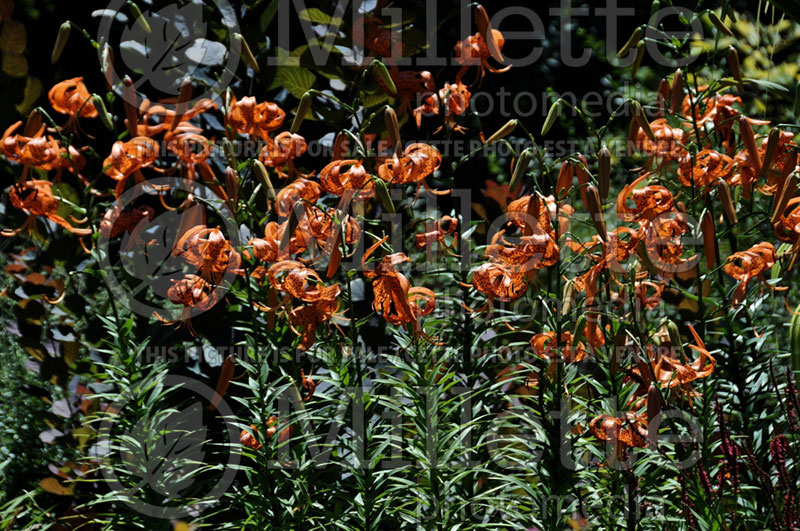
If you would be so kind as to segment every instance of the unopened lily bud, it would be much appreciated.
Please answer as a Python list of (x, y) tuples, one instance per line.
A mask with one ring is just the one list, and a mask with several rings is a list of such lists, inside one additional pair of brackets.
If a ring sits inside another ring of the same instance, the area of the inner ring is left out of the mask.
[(242, 60), (257, 73), (261, 70), (248, 44), (244, 38), (240, 33), (234, 33), (232, 37), (232, 44), (239, 47)]
[(43, 117), (41, 110), (37, 108), (30, 113), (25, 125), (23, 134), (27, 137), (31, 137), (35, 135), (41, 128)]
[(652, 142), (656, 142), (656, 137), (640, 103), (635, 100), (631, 100), (631, 106), (634, 118), (646, 135)]
[(633, 154), (634, 149), (640, 128), (637, 121), (634, 119), (632, 119), (630, 124), (628, 133), (627, 138), (627, 155), (630, 156)]
[(574, 170), (573, 166), (570, 162), (566, 161), (562, 163), (557, 179), (556, 188), (556, 193), (559, 198), (562, 198), (568, 191), (572, 185), (572, 182), (574, 174)]
[(677, 69), (673, 77), (670, 111), (673, 115), (677, 113), (681, 110), (683, 99), (683, 74), (681, 69)]
[(604, 200), (608, 197), (610, 186), (611, 153), (605, 144), (598, 154), (598, 180), (600, 197)]
[(214, 394), (210, 402), (209, 409), (210, 411), (214, 411), (226, 394), (229, 387), (235, 371), (235, 360), (233, 356), (228, 355), (223, 362), (221, 369), (220, 374)]
[(396, 113), (393, 108), (387, 106), (384, 117), (390, 143), (395, 153), (402, 153), (402, 142), (399, 129), (399, 122)]
[(627, 54), (633, 47), (638, 45), (638, 44), (644, 36), (645, 32), (645, 27), (643, 25), (636, 28), (633, 33), (629, 39), (618, 52), (617, 57), (621, 58)]
[(135, 22), (139, 24), (142, 29), (145, 33), (149, 34), (151, 33), (151, 29), (147, 20), (143, 15), (140, 9), (134, 2), (129, 0), (127, 4), (131, 13), (131, 15)]
[(105, 105), (102, 98), (99, 95), (95, 94), (92, 97), (92, 103), (97, 111), (100, 119), (103, 124), (109, 131), (114, 131), (114, 126), (112, 120), (106, 109)]
[(305, 212), (303, 204), (299, 202), (294, 204), (286, 223), (286, 227), (282, 236), (279, 248), (284, 251), (289, 248), (290, 240), (295, 233)]
[(556, 119), (560, 116), (560, 112), (561, 104), (562, 100), (560, 98), (551, 105), (542, 128), (541, 133), (542, 137), (546, 135), (555, 123)]
[(761, 162), (756, 143), (756, 139), (749, 121), (746, 117), (740, 115), (738, 122), (741, 139), (746, 149), (750, 159), (756, 170), (756, 174), (761, 174)]
[(645, 54), (646, 45), (645, 41), (640, 41), (636, 47), (636, 53), (635, 60), (632, 67), (632, 76), (636, 76), (640, 67)]
[(782, 132), (777, 128), (774, 127), (770, 129), (760, 176), (764, 176), (772, 165), (773, 160), (776, 153), (779, 140)]
[(71, 23), (67, 21), (60, 26), (51, 56), (51, 64), (55, 64), (63, 53), (71, 32)]
[(340, 160), (346, 157), (348, 149), (348, 137), (344, 133), (340, 132), (336, 136), (333, 143), (332, 154), (332, 160)]
[(227, 167), (225, 171), (225, 186), (226, 190), (235, 205), (238, 201), (238, 176), (236, 171), (232, 167)]
[(663, 116), (666, 111), (667, 102), (670, 97), (670, 86), (668, 80), (664, 78), (660, 82), (657, 93), (658, 104), (660, 109), (660, 115)]
[(384, 210), (390, 213), (395, 213), (396, 211), (393, 203), (390, 196), (388, 188), (386, 182), (379, 178), (375, 178), (374, 181), (376, 190), (376, 194), (380, 203)]
[(703, 215), (701, 221), (701, 227), (706, 263), (709, 270), (713, 270), (716, 263), (716, 238), (714, 222), (710, 211), (706, 210)]
[(568, 280), (565, 285), (563, 291), (561, 313), (562, 316), (568, 316), (572, 310), (574, 305), (575, 293), (575, 286), (573, 280)]
[(513, 195), (521, 183), (526, 172), (530, 164), (533, 159), (534, 153), (531, 148), (526, 148), (521, 154), (516, 163), (509, 186), (509, 190)]
[(598, 191), (595, 186), (590, 184), (586, 189), (586, 198), (587, 202), (586, 207), (592, 218), (593, 223), (597, 231), (603, 242), (607, 242), (608, 238), (604, 216), (602, 210), (602, 205)]
[(647, 416), (648, 426), (661, 411), (660, 395), (657, 388), (654, 383), (651, 382), (647, 395)]
[(293, 134), (298, 131), (305, 117), (311, 106), (313, 100), (313, 96), (311, 92), (307, 91), (303, 95), (301, 99), (296, 113), (289, 132)]
[(378, 81), (382, 82), (386, 88), (392, 95), (396, 95), (397, 91), (395, 84), (385, 64), (380, 61), (376, 60), (372, 63), (374, 63), (374, 72), (376, 77)]
[(730, 225), (734, 225), (738, 223), (738, 219), (732, 198), (729, 184), (724, 180), (720, 179), (717, 183), (718, 196), (722, 205), (724, 215)]
[(510, 134), (515, 130), (519, 123), (517, 119), (511, 119), (493, 134), (486, 141), (486, 145), (490, 145), (504, 138)]
[(733, 37), (733, 32), (724, 23), (717, 13), (713, 11), (709, 11), (708, 15), (710, 20), (715, 27), (722, 33), (726, 34), (728, 36)]
[(479, 32), (483, 38), (492, 57), (499, 62), (504, 62), (499, 46), (495, 39), (487, 12), (485, 10), (482, 5), (478, 4), (475, 11), (475, 19)]
[(775, 206), (771, 220), (772, 225), (781, 217), (789, 202), (796, 192), (798, 182), (797, 173), (789, 175), (784, 184), (779, 197), (775, 204)]
[(174, 131), (182, 120), (183, 116), (188, 108), (188, 102), (191, 98), (192, 92), (192, 80), (189, 78), (184, 78), (181, 83), (179, 90), (175, 113), (170, 124), (170, 131)]
[(268, 205), (276, 200), (276, 194), (268, 174), (266, 168), (261, 161), (254, 161), (254, 166), (256, 175), (260, 181), (268, 199)]
[(137, 98), (133, 82), (129, 76), (124, 76), (122, 86), (123, 104), (127, 120), (126, 126), (131, 137), (135, 137), (139, 135), (137, 133), (138, 115)]
[(112, 90), (114, 78), (114, 55), (113, 50), (107, 42), (103, 47), (101, 54), (101, 68), (109, 90)]
[(678, 201), (675, 206), (676, 206), (676, 210), (680, 211), (678, 212), (686, 213), (687, 211), (685, 204), (683, 201)]
[(731, 71), (733, 78), (741, 85), (743, 81), (743, 75), (742, 77), (741, 67), (737, 50), (736, 50), (732, 45), (728, 47), (727, 53), (728, 65)]
[(680, 361), (685, 361), (686, 359), (682, 341), (679, 330), (675, 322), (671, 320), (667, 320), (666, 327), (669, 335), (671, 346), (678, 352)]

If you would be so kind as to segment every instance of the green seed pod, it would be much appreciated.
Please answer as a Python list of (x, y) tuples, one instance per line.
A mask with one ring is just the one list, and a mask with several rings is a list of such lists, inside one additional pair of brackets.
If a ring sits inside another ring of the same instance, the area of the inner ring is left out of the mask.
[(513, 132), (516, 128), (519, 123), (517, 119), (511, 119), (493, 134), (486, 141), (486, 145), (490, 145), (504, 138)]
[(71, 23), (66, 20), (61, 26), (58, 32), (54, 47), (51, 56), (51, 64), (55, 64), (57, 62), (64, 50), (71, 32)]
[(110, 131), (114, 131), (114, 126), (111, 118), (107, 111), (104, 103), (102, 98), (99, 95), (95, 94), (92, 97), (92, 103), (97, 111), (98, 111), (99, 117), (104, 126)]
[(376, 60), (373, 61), (374, 67), (374, 73), (378, 81), (382, 82), (392, 95), (397, 95), (397, 89), (393, 80), (385, 64), (380, 61)]
[(244, 38), (240, 33), (233, 33), (232, 38), (232, 43), (234, 46), (239, 46), (242, 60), (257, 73), (260, 72), (259, 66), (248, 44)]
[(151, 33), (151, 29), (147, 20), (142, 14), (142, 13), (138, 6), (133, 2), (129, 0), (127, 3), (129, 9), (132, 17), (136, 23), (138, 23), (145, 33), (149, 34)]
[(556, 120), (560, 115), (561, 102), (562, 100), (558, 98), (551, 106), (549, 110), (541, 131), (541, 135), (544, 136), (547, 134), (554, 124)]
[(372, 179), (375, 183), (376, 190), (376, 194), (382, 207), (388, 212), (393, 214), (397, 212), (396, 211), (390, 196), (388, 188), (386, 182), (379, 178)]
[(290, 133), (294, 134), (298, 131), (305, 117), (311, 106), (313, 99), (313, 95), (310, 91), (306, 91), (303, 95), (298, 106), (295, 116), (290, 129)]
[(632, 76), (636, 76), (638, 72), (639, 67), (640, 67), (645, 54), (645, 50), (646, 46), (644, 41), (640, 41), (636, 46), (636, 55), (634, 63), (632, 69)]
[(735, 80), (741, 85), (743, 81), (743, 78), (739, 59), (738, 52), (732, 45), (728, 47), (727, 53), (728, 65), (732, 75)]
[(526, 172), (534, 156), (534, 151), (530, 148), (526, 148), (521, 154), (516, 163), (509, 186), (509, 190), (513, 195), (521, 183)]
[(760, 177), (764, 176), (772, 165), (773, 160), (777, 149), (779, 138), (780, 140), (781, 132), (778, 128), (774, 127), (770, 129), (761, 170)]
[(637, 27), (629, 39), (619, 51), (617, 55), (618, 58), (621, 58), (627, 54), (633, 47), (638, 45), (638, 44), (644, 36), (645, 30), (645, 26), (644, 25)]
[(673, 77), (672, 89), (670, 107), (670, 111), (672, 114), (676, 114), (681, 110), (683, 99), (683, 74), (681, 69), (677, 69)]
[(713, 11), (709, 11), (708, 14), (709, 18), (712, 23), (720, 32), (725, 34), (730, 37), (734, 36), (733, 32), (727, 27), (717, 13)]
[(608, 197), (610, 186), (611, 153), (605, 144), (598, 154), (598, 181), (600, 197), (604, 200)]

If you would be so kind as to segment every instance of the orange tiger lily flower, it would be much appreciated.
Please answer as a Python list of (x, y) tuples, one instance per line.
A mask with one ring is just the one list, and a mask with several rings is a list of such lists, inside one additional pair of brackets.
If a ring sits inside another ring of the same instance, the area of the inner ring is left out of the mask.
[[(698, 126), (702, 127), (708, 122), (713, 122), (716, 131), (721, 135), (729, 153), (733, 152), (733, 128), (736, 117), (741, 116), (741, 112), (733, 106), (736, 104), (741, 105), (742, 101), (740, 97), (733, 94), (716, 94), (702, 100), (698, 99), (696, 95), (687, 94), (684, 98), (682, 104), (682, 113), (688, 117), (692, 117), (692, 101), (695, 105), (694, 113)], [(756, 125), (766, 125), (770, 122), (747, 118), (750, 123)], [(685, 127), (693, 127), (692, 121), (685, 123)], [(706, 90), (706, 85), (698, 88), (701, 93)], [(701, 110), (704, 106), (705, 110)]]
[[(662, 214), (674, 210), (674, 199), (672, 193), (665, 187), (658, 185), (652, 185), (636, 188), (650, 175), (645, 173), (623, 188), (617, 197), (617, 211), (621, 220), (638, 222), (643, 225)], [(627, 207), (627, 201), (632, 198), (635, 205), (634, 208)]]
[(75, 77), (77, 78), (68, 79), (54, 85), (48, 93), (48, 97), (51, 105), (56, 111), (62, 114), (68, 115), (73, 119), (78, 117), (85, 118), (94, 118), (98, 116), (98, 112), (91, 100), (92, 96), (82, 81), (83, 77)]
[(317, 182), (311, 181), (304, 178), (299, 178), (282, 188), (277, 195), (276, 211), (280, 216), (285, 217), (289, 216), (295, 204), (302, 201), (306, 201), (313, 204), (321, 197), (321, 187)]
[[(480, 83), (485, 75), (486, 71), (493, 73), (503, 73), (508, 71), (511, 67), (511, 65), (499, 68), (492, 65), (489, 60), (492, 55), (483, 34), (479, 32), (460, 41), (455, 45), (454, 50), (457, 64), (462, 66), (456, 76), (456, 82), (461, 83), (462, 78), (472, 66), (478, 65), (479, 72), (475, 83)], [(502, 32), (498, 30), (492, 29), (491, 36), (496, 44), (499, 51), (501, 51), (505, 42)]]
[(112, 152), (103, 162), (104, 173), (118, 182), (115, 189), (115, 194), (117, 198), (122, 195), (128, 178), (132, 175), (137, 175), (137, 179), (141, 178), (140, 170), (151, 166), (155, 161), (159, 152), (158, 142), (146, 137), (137, 137), (125, 142), (117, 141), (112, 148)]
[(61, 226), (72, 233), (82, 236), (92, 234), (92, 228), (76, 228), (56, 213), (61, 203), (59, 199), (53, 195), (52, 189), (53, 183), (45, 180), (30, 180), (12, 185), (9, 191), (9, 199), (12, 205), (21, 210), (28, 212), (28, 218), (22, 226), (15, 230), (3, 230), (1, 234), (5, 236), (13, 236), (23, 231), (35, 230), (35, 222), (37, 217), (43, 217)]
[(240, 436), (240, 442), (243, 446), (248, 447), (254, 450), (259, 450), (262, 446), (258, 441), (255, 436), (257, 429), (255, 425), (251, 423), (249, 431), (245, 429), (241, 431)]
[(109, 239), (115, 238), (124, 233), (132, 234), (142, 220), (146, 218), (151, 222), (155, 215), (155, 210), (149, 206), (134, 207), (130, 210), (122, 211), (119, 204), (115, 203), (106, 213), (103, 219), (100, 223), (99, 229), (102, 236)]
[[(176, 304), (182, 304), (184, 308), (179, 319), (177, 321), (186, 323), (188, 329), (194, 336), (194, 330), (189, 319), (192, 308), (202, 312), (207, 311), (219, 302), (219, 295), (214, 286), (198, 275), (190, 274), (179, 280), (171, 280), (172, 284), (167, 291), (168, 300)], [(173, 324), (173, 322), (165, 321), (157, 314), (155, 315), (167, 324)]]
[(686, 142), (686, 133), (681, 129), (670, 126), (665, 118), (659, 118), (649, 124), (655, 136), (655, 141), (650, 140), (642, 128), (637, 128), (636, 134), (633, 140), (634, 146), (640, 151), (649, 156), (651, 164), (658, 161), (658, 168), (670, 161), (677, 161), (684, 155), (685, 151), (683, 146)]
[(783, 210), (778, 216), (773, 226), (777, 238), (781, 241), (795, 244), (793, 252), (797, 252), (797, 248), (800, 243), (800, 197), (796, 197), (789, 200)]
[(7, 129), (0, 140), (0, 152), (10, 160), (23, 164), (28, 165), (47, 171), (66, 168), (73, 172), (83, 170), (86, 161), (79, 151), (70, 145), (68, 150), (61, 145), (60, 141), (50, 136), (44, 137), (45, 128), (44, 124), (32, 137), (14, 133), (23, 123), (18, 121)]
[[(295, 261), (286, 260), (277, 263), (270, 267), (268, 274), (270, 286), (275, 289), (286, 293), (283, 305), (290, 308), (289, 313), (291, 328), (301, 339), (298, 348), (305, 351), (313, 344), (316, 331), (320, 324), (327, 321), (336, 316), (340, 305), (338, 298), (341, 292), (339, 285), (324, 286), (320, 277), (316, 272)], [(307, 304), (291, 309), (291, 298), (295, 298)], [(263, 307), (260, 309), (271, 310)]]
[(361, 161), (346, 159), (344, 160), (336, 160), (325, 166), (319, 175), (320, 184), (324, 190), (341, 198), (347, 190), (359, 192), (354, 199), (368, 199), (374, 196), (375, 192), (375, 184), (370, 178)]
[(430, 289), (422, 287), (411, 287), (407, 278), (395, 268), (399, 265), (410, 260), (404, 253), (396, 253), (385, 256), (375, 267), (367, 267), (367, 260), (389, 237), (384, 237), (368, 249), (362, 258), (362, 269), (365, 276), (373, 281), (374, 298), (373, 309), (384, 317), (389, 323), (400, 326), (412, 324), (417, 332), (427, 338), (418, 319), (431, 313), (435, 307), (436, 299), (434, 294)]
[(172, 256), (180, 256), (188, 263), (197, 268), (201, 277), (210, 281), (215, 281), (222, 275), (229, 271), (238, 274), (244, 273), (241, 267), (241, 256), (224, 236), (219, 227), (213, 229), (203, 226), (195, 226), (184, 233), (178, 241), (172, 251)]
[[(326, 254), (330, 254), (331, 249), (330, 247), (338, 242), (338, 238), (334, 238), (340, 231), (340, 227), (334, 223), (334, 217), (339, 212), (334, 207), (325, 212), (315, 206), (306, 206), (306, 217), (310, 234), (316, 239), (318, 244), (324, 249)], [(361, 234), (361, 227), (357, 219), (348, 214), (343, 217), (341, 223), (344, 227), (345, 233), (345, 243), (349, 245), (355, 244), (360, 240)]]
[(235, 97), (231, 97), (227, 117), (227, 122), (235, 131), (265, 140), (269, 138), (270, 133), (280, 128), (285, 118), (285, 113), (277, 104), (270, 102), (257, 103), (256, 97), (248, 96), (239, 101)]
[[(433, 230), (427, 232), (415, 234), (416, 247), (420, 249), (424, 249), (434, 242), (439, 242), (440, 245), (446, 249), (450, 248), (445, 243), (445, 236), (456, 234), (455, 237), (457, 240), (457, 235), (456, 230), (459, 222), (456, 219), (449, 216), (443, 216), (441, 220), (435, 224)], [(453, 244), (455, 246), (455, 239)]]
[[(199, 115), (207, 111), (218, 107), (216, 103), (211, 100), (206, 98), (197, 101), (192, 108), (187, 110), (179, 116), (175, 110), (168, 109), (162, 105), (152, 105), (149, 100), (145, 100), (140, 104), (138, 115), (139, 122), (135, 124), (137, 137), (152, 137), (160, 133), (167, 131), (174, 131), (181, 123), (186, 122)], [(124, 122), (130, 127), (128, 119)], [(178, 123), (173, 125), (177, 118)]]
[(539, 357), (546, 360), (551, 360), (555, 362), (562, 360), (568, 363), (583, 361), (587, 356), (587, 352), (585, 346), (579, 342), (574, 348), (572, 345), (573, 337), (570, 332), (563, 332), (561, 335), (561, 342), (564, 346), (559, 354), (556, 344), (556, 333), (551, 331), (536, 334), (531, 338), (530, 343), (535, 354)]
[(699, 189), (705, 189), (704, 193), (708, 192), (707, 186), (713, 185), (720, 179), (728, 181), (733, 170), (733, 159), (728, 156), (709, 149), (701, 150), (696, 156), (695, 164), (692, 168), (692, 157), (688, 154), (684, 155), (679, 162), (678, 175), (682, 184), (687, 187), (695, 186)]
[(627, 412), (623, 418), (614, 417), (607, 415), (600, 415), (591, 420), (589, 426), (590, 431), (593, 436), (602, 441), (615, 443), (618, 455), (620, 455), (630, 448), (636, 447), (643, 448), (647, 446), (647, 422), (645, 418), (632, 412)]
[(519, 268), (515, 268), (502, 263), (492, 262), (487, 262), (478, 267), (473, 273), (473, 279), (472, 284), (474, 288), (488, 296), (487, 304), (491, 305), (494, 299), (504, 302), (511, 302), (522, 296), (528, 288), (524, 272)]
[(697, 379), (706, 377), (713, 373), (716, 365), (716, 360), (707, 350), (704, 343), (692, 326), (688, 326), (697, 344), (688, 346), (700, 355), (690, 363), (685, 363), (671, 355), (661, 354), (654, 355), (652, 346), (647, 347), (651, 361), (653, 372), (659, 385), (670, 388), (687, 385)]
[(385, 83), (378, 78), (378, 84), (385, 93), (392, 97), (399, 99), (400, 103), (397, 107), (401, 113), (406, 113), (411, 111), (412, 102), (417, 101), (419, 95), (427, 95), (422, 98), (424, 99), (436, 94), (436, 86), (432, 74), (428, 71), (417, 71), (409, 70), (401, 71), (393, 64), (389, 69), (390, 75), (395, 85), (396, 93), (392, 93)]
[(275, 262), (286, 259), (291, 255), (302, 253), (312, 241), (312, 236), (309, 230), (308, 223), (305, 216), (298, 225), (290, 239), (288, 245), (285, 249), (281, 249), (280, 244), (283, 238), (283, 234), (288, 227), (288, 220), (280, 224), (276, 222), (268, 222), (265, 227), (265, 234), (264, 238), (254, 238), (250, 240), (249, 245), (253, 247), (254, 253), (257, 258), (266, 262)]
[(779, 136), (774, 155), (770, 163), (770, 167), (762, 170), (760, 166), (764, 161), (767, 149), (768, 138), (763, 139), (755, 154), (759, 160), (754, 162), (752, 154), (746, 149), (735, 155), (734, 162), (738, 171), (731, 176), (731, 184), (741, 184), (743, 188), (743, 197), (748, 198), (754, 184), (758, 180), (761, 170), (766, 174), (767, 182), (759, 186), (759, 191), (766, 195), (774, 195), (784, 177), (790, 174), (796, 169), (797, 161), (792, 148), (797, 146), (793, 141), (794, 136), (791, 132), (783, 131)]
[(381, 179), (391, 184), (406, 184), (415, 183), (419, 186), (423, 185), (428, 189), (425, 179), (433, 173), (440, 167), (442, 159), (440, 153), (430, 145), (422, 143), (415, 143), (408, 146), (400, 157), (397, 153), (378, 167), (378, 174)]
[(762, 242), (744, 251), (737, 252), (728, 257), (728, 259), (723, 269), (726, 274), (739, 281), (739, 284), (734, 292), (732, 303), (736, 305), (740, 304), (745, 298), (748, 285), (753, 279), (760, 278), (763, 280), (762, 274), (771, 269), (777, 259), (774, 247), (770, 242)]
[(640, 282), (636, 282), (635, 289), (636, 294), (643, 306), (647, 309), (653, 309), (657, 307), (661, 300), (665, 287), (663, 283), (657, 283), (650, 281), (642, 281)]
[(272, 139), (267, 139), (267, 145), (264, 147), (259, 155), (259, 160), (266, 166), (274, 168), (280, 178), (286, 178), (287, 174), (283, 169), (288, 166), (288, 173), (292, 175), (304, 178), (309, 178), (311, 174), (306, 175), (299, 172), (294, 164), (294, 159), (303, 155), (307, 150), (307, 144), (304, 138), (299, 135), (287, 132), (283, 132)]

